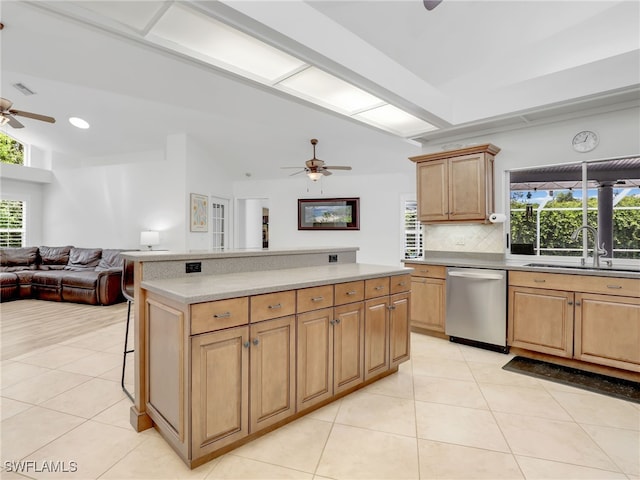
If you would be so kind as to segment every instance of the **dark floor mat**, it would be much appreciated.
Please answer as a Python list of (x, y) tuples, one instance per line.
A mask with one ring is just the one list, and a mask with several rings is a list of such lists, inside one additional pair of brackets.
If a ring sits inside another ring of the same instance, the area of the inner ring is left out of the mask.
[(631, 402), (640, 403), (640, 383), (599, 374), (537, 360), (517, 356), (501, 368), (506, 370), (527, 375), (594, 392), (622, 399)]

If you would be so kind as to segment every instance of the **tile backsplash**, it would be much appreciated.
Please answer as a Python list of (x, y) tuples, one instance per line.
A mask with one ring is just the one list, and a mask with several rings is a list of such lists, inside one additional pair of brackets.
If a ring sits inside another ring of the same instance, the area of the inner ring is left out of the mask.
[(439, 225), (423, 225), (424, 239), (424, 251), (440, 251), (467, 252), (504, 253), (506, 247), (505, 242), (504, 224), (499, 223), (495, 224), (489, 224)]

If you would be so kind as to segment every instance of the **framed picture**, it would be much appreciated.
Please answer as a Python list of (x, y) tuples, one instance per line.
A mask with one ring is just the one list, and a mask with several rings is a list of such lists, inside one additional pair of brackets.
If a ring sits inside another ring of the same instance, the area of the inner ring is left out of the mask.
[(327, 199), (298, 199), (298, 230), (359, 230), (359, 198), (331, 198)]
[(205, 195), (190, 193), (190, 231), (195, 232), (208, 232), (208, 197)]

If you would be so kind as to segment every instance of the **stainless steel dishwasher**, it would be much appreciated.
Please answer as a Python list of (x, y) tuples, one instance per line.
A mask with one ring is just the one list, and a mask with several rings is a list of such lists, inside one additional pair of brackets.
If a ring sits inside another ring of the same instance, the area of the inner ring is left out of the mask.
[(472, 268), (448, 268), (446, 284), (446, 324), (445, 331), (451, 341), (458, 342), (507, 353), (508, 349), (506, 339), (506, 304), (507, 272), (503, 270), (496, 270)]

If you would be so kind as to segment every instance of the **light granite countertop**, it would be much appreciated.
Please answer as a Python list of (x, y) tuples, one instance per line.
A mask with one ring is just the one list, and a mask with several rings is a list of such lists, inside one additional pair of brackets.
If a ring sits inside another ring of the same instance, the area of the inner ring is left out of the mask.
[(142, 288), (170, 299), (186, 304), (190, 304), (295, 289), (374, 278), (411, 273), (412, 269), (403, 267), (353, 263), (297, 268), (236, 273), (217, 275), (194, 275), (180, 278), (145, 281), (141, 283)]
[(302, 255), (318, 253), (329, 253), (352, 252), (358, 251), (360, 247), (306, 247), (308, 248), (258, 249), (228, 249), (223, 251), (211, 250), (177, 251), (165, 250), (151, 250), (131, 251), (121, 252), (123, 257), (129, 260), (146, 262), (165, 261), (173, 261), (234, 258), (245, 257), (277, 256), (284, 255)]
[[(499, 255), (474, 255), (462, 256), (452, 255), (448, 256), (436, 255), (428, 256), (418, 259), (406, 259), (404, 263), (412, 263), (438, 265), (453, 267), (484, 268), (552, 273), (557, 273), (578, 275), (601, 276), (623, 278), (640, 278), (640, 264), (622, 260), (614, 261), (614, 267), (608, 267), (604, 264), (598, 269), (594, 269), (589, 262), (585, 266), (581, 266), (578, 258), (572, 263), (555, 261), (550, 258), (533, 257), (529, 260), (519, 260), (507, 259)], [(536, 264), (539, 266), (532, 266), (528, 264)]]

